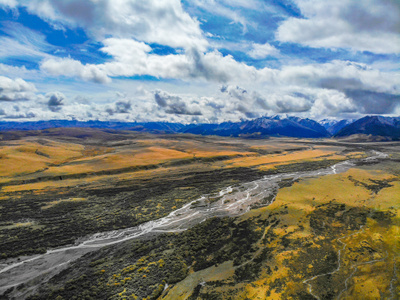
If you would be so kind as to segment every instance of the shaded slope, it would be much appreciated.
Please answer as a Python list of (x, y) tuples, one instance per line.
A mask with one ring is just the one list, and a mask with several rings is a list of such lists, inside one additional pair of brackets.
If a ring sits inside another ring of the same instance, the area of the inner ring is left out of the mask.
[(296, 117), (281, 117), (278, 116), (274, 117), (264, 117), (237, 123), (228, 122), (219, 124), (202, 124), (190, 126), (184, 129), (185, 133), (201, 134), (206, 135), (237, 136), (276, 136), (299, 137), (312, 138), (329, 137), (330, 135), (323, 126), (310, 119), (303, 119)]
[(155, 122), (129, 122), (107, 121), (89, 121), (63, 120), (50, 120), (48, 121), (13, 122), (0, 121), (0, 131), (29, 130), (40, 130), (54, 128), (69, 128), (73, 127), (82, 128), (96, 128), (103, 129), (126, 130), (149, 132), (158, 133), (156, 132), (169, 133), (175, 133), (185, 126), (179, 123)]
[(335, 136), (340, 137), (349, 136), (355, 134), (364, 134), (368, 135), (390, 137), (396, 139), (400, 139), (400, 118), (385, 117), (379, 116), (367, 116), (350, 124), (339, 131)]

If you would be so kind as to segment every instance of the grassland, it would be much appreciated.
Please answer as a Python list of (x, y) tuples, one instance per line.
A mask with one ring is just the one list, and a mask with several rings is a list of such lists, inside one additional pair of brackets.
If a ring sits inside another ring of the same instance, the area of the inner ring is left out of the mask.
[(395, 299), (400, 292), (398, 271), (400, 266), (400, 246), (398, 237), (400, 232), (399, 174), (383, 172), (381, 164), (366, 168), (354, 168), (345, 173), (303, 180), (281, 189), (275, 202), (269, 206), (253, 210), (238, 218), (211, 219), (181, 234), (169, 234), (145, 241), (131, 241), (117, 247), (111, 247), (84, 258), (68, 270), (51, 280), (47, 287), (31, 299), (46, 299), (59, 297), (59, 299), (269, 299), (379, 299)]
[[(38, 165), (9, 169), (1, 179), (2, 187), (0, 193), (1, 235), (0, 252), (5, 257), (15, 256), (15, 249), (22, 249), (17, 255), (36, 253), (48, 248), (74, 242), (76, 238), (95, 232), (128, 227), (162, 216), (203, 194), (240, 182), (254, 180), (266, 174), (322, 167), (344, 159), (366, 156), (367, 149), (378, 149), (390, 154), (389, 158), (378, 163), (358, 165), (344, 173), (299, 180), (282, 185), (272, 205), (253, 209), (237, 218), (212, 218), (182, 233), (158, 235), (141, 240), (132, 240), (87, 254), (48, 282), (31, 299), (306, 299), (395, 299), (400, 293), (400, 238), (400, 171), (399, 150), (396, 144), (361, 145), (322, 141), (280, 139), (258, 140), (184, 136), (155, 136), (118, 132), (118, 137), (95, 139), (92, 135), (87, 138), (43, 136), (2, 143), (2, 160), (12, 161), (16, 152), (35, 157), (36, 145), (69, 149), (56, 155), (41, 147), (39, 151), (50, 157), (40, 156)], [(9, 292), (4, 297), (25, 290), (23, 285)]]
[[(200, 196), (236, 182), (253, 180), (269, 172), (279, 172), (279, 167), (315, 163), (315, 168), (348, 158), (352, 155), (360, 155), (359, 151), (343, 152), (345, 148), (341, 146), (308, 145), (283, 139), (259, 140), (245, 140), (225, 138), (142, 134), (127, 132), (106, 132), (95, 130), (52, 129), (44, 132), (37, 132), (12, 140), (3, 140), (0, 144), (0, 238), (0, 256), (4, 258), (43, 252), (49, 248), (72, 243), (78, 238), (92, 233), (129, 227), (165, 216), (171, 211)], [(11, 225), (28, 221), (34, 222), (37, 226), (8, 227)]]

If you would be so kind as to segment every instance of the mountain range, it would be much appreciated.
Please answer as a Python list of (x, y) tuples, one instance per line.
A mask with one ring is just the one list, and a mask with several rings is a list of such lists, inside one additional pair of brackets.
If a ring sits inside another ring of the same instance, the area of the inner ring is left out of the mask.
[(380, 136), (395, 140), (400, 139), (400, 117), (366, 116), (357, 120), (339, 120), (325, 119), (318, 122), (312, 119), (278, 115), (270, 117), (266, 116), (260, 118), (238, 122), (225, 122), (218, 124), (187, 124), (160, 122), (129, 122), (107, 121), (92, 121), (58, 120), (41, 121), (19, 122), (0, 121), (0, 132), (5, 132), (15, 130), (41, 130), (60, 127), (65, 128), (96, 128), (101, 129), (124, 130), (155, 133), (185, 133), (207, 135), (227, 136), (253, 138), (263, 138), (271, 136), (280, 136), (306, 138), (343, 137), (354, 135), (363, 135)]
[(400, 139), (400, 117), (393, 117), (371, 116), (366, 116), (366, 117), (359, 119), (344, 127), (337, 132), (335, 136), (338, 137), (342, 137), (349, 136), (355, 134), (365, 134), (374, 136), (378, 136), (389, 137), (393, 139)]
[(285, 117), (279, 116), (273, 117), (264, 117), (235, 123), (229, 122), (218, 124), (194, 124), (182, 129), (182, 132), (189, 133), (207, 135), (234, 136), (256, 137), (275, 136), (314, 138), (329, 137), (329, 133), (322, 125), (315, 121), (310, 119), (302, 119), (297, 117), (287, 116)]
[(350, 119), (337, 120), (329, 119), (325, 119), (318, 122), (332, 135), (334, 135), (338, 133), (341, 129), (354, 122), (356, 120)]

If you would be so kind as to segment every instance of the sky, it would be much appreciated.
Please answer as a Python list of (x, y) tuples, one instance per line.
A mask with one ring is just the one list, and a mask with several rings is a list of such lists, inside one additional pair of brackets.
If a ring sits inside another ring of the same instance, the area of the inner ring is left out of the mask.
[(316, 119), (352, 119), (374, 114), (393, 116), (400, 115), (400, 1), (392, 0), (145, 0), (0, 0), (0, 121), (30, 121), (55, 119), (128, 121), (159, 121), (189, 123), (217, 123), (227, 121), (237, 121), (279, 114), (285, 114)]

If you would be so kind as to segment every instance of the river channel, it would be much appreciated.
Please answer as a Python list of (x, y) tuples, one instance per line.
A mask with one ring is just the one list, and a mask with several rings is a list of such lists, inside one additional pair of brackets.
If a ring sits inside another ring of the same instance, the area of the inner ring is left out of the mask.
[(279, 188), (279, 183), (285, 180), (296, 180), (301, 178), (316, 177), (344, 172), (354, 166), (357, 162), (368, 161), (385, 158), (386, 154), (376, 151), (372, 151), (369, 157), (361, 160), (350, 160), (339, 163), (327, 168), (311, 171), (288, 173), (270, 175), (254, 181), (226, 187), (217, 193), (203, 196), (172, 212), (163, 218), (147, 222), (135, 227), (108, 232), (97, 233), (82, 240), (75, 245), (49, 250), (45, 254), (33, 256), (8, 265), (4, 265), (0, 271), (0, 295), (10, 288), (25, 283), (32, 285), (36, 285), (48, 279), (67, 267), (72, 262), (89, 252), (95, 251), (103, 247), (152, 234), (159, 233), (183, 231), (212, 217), (237, 216), (245, 213), (255, 206), (265, 206), (271, 204), (274, 200)]

